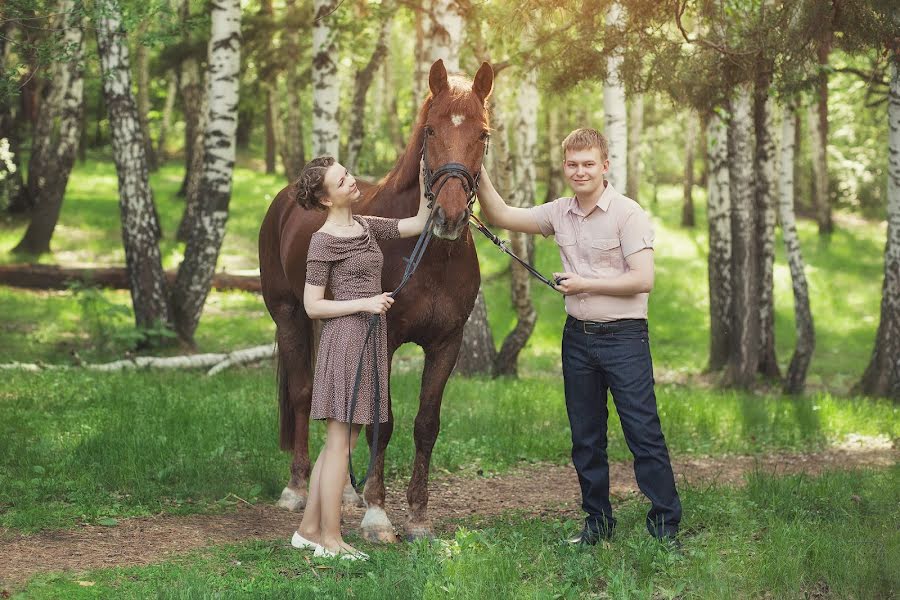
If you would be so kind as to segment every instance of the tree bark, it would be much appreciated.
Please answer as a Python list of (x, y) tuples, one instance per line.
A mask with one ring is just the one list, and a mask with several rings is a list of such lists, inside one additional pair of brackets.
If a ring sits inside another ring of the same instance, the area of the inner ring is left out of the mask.
[[(516, 118), (512, 129), (516, 144), (514, 164), (515, 186), (509, 202), (512, 206), (527, 208), (535, 205), (535, 197), (537, 140), (539, 98), (536, 69), (528, 68), (519, 78)], [(516, 325), (503, 341), (495, 363), (494, 374), (517, 376), (517, 357), (532, 334), (537, 318), (537, 313), (532, 303), (530, 294), (531, 276), (520, 264), (513, 262), (511, 266), (511, 299), (517, 315)], [(533, 254), (530, 248), (533, 244), (531, 235), (517, 232), (510, 232), (511, 249), (516, 255), (528, 258)]]
[(96, 5), (95, 27), (103, 77), (103, 90), (109, 114), (113, 148), (119, 184), (119, 203), (121, 214), (123, 242), (136, 324), (139, 328), (150, 328), (160, 325), (169, 328), (171, 323), (165, 280), (156, 236), (158, 231), (152, 194), (148, 181), (148, 171), (135, 100), (131, 92), (129, 56), (121, 14), (117, 0), (99, 0)]
[(695, 226), (695, 212), (692, 194), (694, 183), (694, 158), (699, 126), (698, 118), (695, 111), (689, 110), (686, 116), (685, 130), (683, 200), (681, 223), (682, 227), (691, 228)]
[[(288, 66), (286, 74), (286, 88), (285, 92), (286, 112), (283, 133), (281, 137), (280, 151), (286, 178), (291, 182), (296, 180), (306, 162), (303, 137), (303, 126), (299, 95), (306, 85), (299, 75), (300, 66), (293, 60)], [(290, 56), (300, 56), (300, 32), (293, 24), (295, 19), (287, 18), (288, 29), (285, 33), (286, 50)], [(297, 9), (295, 0), (290, 0), (287, 4), (287, 12), (290, 17)]]
[(278, 125), (278, 117), (277, 96), (274, 88), (270, 88), (265, 91), (266, 100), (265, 123), (265, 170), (266, 174), (274, 174), (276, 170), (277, 149), (278, 149), (276, 132)]
[[(605, 177), (620, 191), (626, 189), (628, 177), (627, 168), (628, 145), (627, 112), (625, 89), (621, 79), (620, 73), (624, 59), (621, 49), (617, 49), (607, 58), (607, 77), (604, 84), (603, 97), (605, 120), (605, 132), (609, 145), (609, 171)], [(617, 2), (613, 2), (606, 17), (607, 28), (620, 28), (625, 18), (623, 7)]]
[(635, 94), (631, 99), (630, 107), (628, 115), (628, 130), (627, 177), (626, 196), (638, 202), (641, 172), (641, 161), (640, 156), (641, 138), (643, 127), (644, 99), (642, 94)]
[(455, 368), (456, 372), (464, 376), (483, 375), (492, 375), (496, 357), (496, 352), (490, 325), (487, 318), (487, 310), (483, 292), (480, 287), (474, 307), (464, 328), (463, 341)]
[(731, 212), (728, 140), (728, 124), (719, 114), (713, 113), (709, 119), (707, 138), (707, 152), (709, 167), (708, 194), (708, 216), (709, 244), (708, 267), (710, 310), (710, 342), (709, 371), (718, 371), (728, 363), (730, 352), (732, 298), (733, 294), (731, 266), (732, 252), (730, 216)]
[(443, 60), (445, 67), (449, 73), (459, 72), (460, 68), (459, 60), (465, 24), (464, 10), (460, 0), (432, 0), (429, 24), (430, 28), (427, 34), (427, 42), (429, 46), (428, 65), (439, 59)]
[(808, 368), (815, 346), (815, 332), (803, 259), (796, 227), (794, 205), (794, 184), (796, 125), (796, 110), (794, 104), (785, 106), (783, 115), (779, 178), (779, 211), (785, 248), (791, 275), (794, 300), (796, 343), (784, 384), (784, 391), (789, 394), (799, 394), (803, 392)]
[[(193, 155), (197, 148), (202, 148), (202, 139), (197, 139), (202, 133), (202, 123), (204, 88), (201, 78), (199, 61), (193, 56), (189, 55), (182, 60), (180, 66), (179, 89), (182, 102), (182, 109), (185, 119), (185, 139), (184, 143), (185, 161), (185, 172), (179, 194), (186, 197), (191, 176), (191, 171), (198, 162)], [(190, 4), (188, 0), (183, 0), (178, 12), (182, 22), (188, 22), (191, 16), (190, 11)], [(187, 32), (181, 41), (185, 47), (190, 47), (190, 36)]]
[(887, 215), (888, 222), (880, 321), (871, 360), (860, 382), (860, 389), (868, 395), (888, 397), (900, 402), (900, 51), (893, 49), (891, 60), (891, 76), (888, 107), (888, 127), (889, 131), (888, 150)]
[(312, 72), (313, 98), (313, 119), (312, 136), (313, 152), (315, 156), (329, 155), (339, 160), (339, 147), (340, 129), (337, 117), (340, 89), (336, 58), (337, 47), (336, 42), (336, 31), (332, 26), (337, 0), (314, 0), (313, 49)]
[[(127, 269), (119, 267), (89, 268), (65, 268), (53, 265), (19, 264), (0, 265), (0, 284), (8, 286), (28, 289), (55, 290), (64, 290), (69, 288), (73, 282), (87, 286), (114, 289), (129, 289), (130, 281)], [(261, 292), (259, 276), (250, 276), (234, 275), (220, 272), (215, 274), (212, 281), (212, 288), (219, 290), (238, 290), (257, 293)], [(176, 271), (170, 270), (164, 272), (169, 286), (175, 282)]]
[(241, 9), (239, 0), (216, 0), (211, 5), (211, 34), (209, 45), (207, 85), (208, 111), (204, 139), (204, 157), (197, 218), (193, 221), (185, 250), (185, 257), (179, 269), (172, 295), (172, 301), (176, 331), (184, 342), (191, 343), (207, 296), (209, 292), (225, 230), (231, 194), (233, 169), (235, 160), (241, 41)]
[(200, 112), (195, 123), (198, 129), (193, 136), (193, 147), (190, 153), (191, 159), (191, 164), (186, 174), (185, 201), (185, 207), (176, 234), (176, 240), (180, 242), (187, 242), (190, 235), (190, 231), (200, 209), (199, 205), (203, 200), (200, 196), (205, 157), (204, 155), (206, 126), (208, 121), (208, 104), (209, 100), (208, 91), (201, 94), (200, 101)]
[(808, 112), (813, 173), (814, 200), (817, 220), (820, 235), (827, 236), (833, 232), (833, 227), (827, 161), (827, 148), (829, 132), (828, 117), (828, 79), (827, 68), (831, 45), (832, 32), (825, 29), (817, 47), (817, 52), (820, 69), (816, 84), (814, 101)]
[(147, 46), (141, 42), (148, 25), (148, 21), (139, 26), (135, 56), (135, 69), (137, 73), (137, 93), (136, 97), (137, 107), (145, 148), (149, 171), (156, 171), (158, 167), (156, 156), (150, 132), (149, 120), (150, 104), (150, 95), (149, 56)]
[[(365, 136), (365, 120), (366, 96), (376, 74), (387, 53), (393, 17), (392, 12), (384, 17), (372, 55), (366, 65), (357, 72), (355, 79), (351, 126), (350, 131), (345, 164), (348, 170), (355, 173), (357, 171), (359, 155)], [(385, 10), (392, 10), (391, 6), (385, 6)]]
[(51, 94), (45, 102), (39, 121), (41, 134), (49, 136), (40, 142), (42, 156), (36, 168), (42, 170), (33, 174), (29, 173), (29, 181), (34, 180), (34, 207), (31, 212), (29, 225), (22, 239), (12, 252), (36, 255), (50, 252), (50, 241), (57, 224), (70, 173), (76, 157), (83, 120), (84, 95), (83, 34), (82, 14), (73, 0), (63, 0), (60, 4), (60, 27), (64, 30), (62, 42), (67, 49), (67, 58), (54, 63)]
[(758, 264), (757, 271), (756, 294), (759, 299), (759, 373), (770, 378), (781, 378), (775, 348), (774, 303), (774, 284), (773, 280), (775, 245), (775, 231), (777, 206), (776, 191), (776, 155), (773, 116), (775, 102), (770, 93), (768, 76), (761, 74), (755, 88), (754, 111), (754, 128), (756, 139), (755, 164), (755, 191), (756, 199), (755, 226)]
[(166, 76), (168, 81), (167, 85), (166, 100), (164, 106), (160, 124), (160, 129), (157, 144), (157, 162), (165, 162), (169, 156), (166, 147), (168, 133), (171, 126), (172, 115), (174, 110), (174, 105), (177, 94), (177, 78), (174, 72), (170, 70)]
[(758, 259), (754, 233), (756, 217), (754, 206), (754, 186), (753, 101), (752, 88), (748, 83), (737, 86), (732, 102), (732, 111), (729, 129), (729, 149), (732, 244), (732, 260), (731, 267), (733, 296), (731, 322), (731, 348), (725, 376), (725, 384), (748, 389), (753, 385), (758, 368), (760, 331), (759, 300), (756, 284), (758, 280)]
[(428, 75), (431, 63), (429, 61), (430, 51), (426, 43), (425, 34), (426, 29), (430, 30), (430, 17), (428, 13), (430, 6), (430, 0), (422, 0), (413, 7), (415, 14), (414, 73), (412, 85), (412, 114), (416, 115), (427, 94), (428, 86)]
[(547, 108), (547, 139), (548, 149), (546, 154), (548, 158), (547, 167), (547, 190), (544, 203), (550, 202), (562, 196), (565, 190), (565, 184), (562, 171), (563, 159), (561, 143), (563, 138), (561, 130), (560, 115), (561, 110), (554, 101), (552, 106)]

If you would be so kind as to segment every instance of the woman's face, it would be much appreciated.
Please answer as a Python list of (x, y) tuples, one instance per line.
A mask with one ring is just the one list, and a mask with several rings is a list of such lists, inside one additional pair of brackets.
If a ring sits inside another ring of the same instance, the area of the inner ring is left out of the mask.
[(327, 193), (327, 197), (322, 200), (323, 204), (329, 207), (333, 206), (338, 207), (350, 206), (358, 200), (361, 195), (356, 183), (355, 179), (344, 166), (336, 162), (327, 169), (324, 179), (324, 187)]

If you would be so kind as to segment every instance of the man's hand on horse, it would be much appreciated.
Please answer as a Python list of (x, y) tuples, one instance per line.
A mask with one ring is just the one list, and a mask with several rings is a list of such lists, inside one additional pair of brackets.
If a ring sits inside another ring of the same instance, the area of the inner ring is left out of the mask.
[(390, 296), (390, 292), (383, 292), (382, 294), (363, 299), (364, 307), (364, 311), (374, 314), (385, 314), (394, 302), (394, 298)]
[(554, 272), (553, 277), (556, 284), (555, 288), (564, 295), (571, 295), (587, 291), (587, 280), (579, 275), (574, 273), (566, 272)]

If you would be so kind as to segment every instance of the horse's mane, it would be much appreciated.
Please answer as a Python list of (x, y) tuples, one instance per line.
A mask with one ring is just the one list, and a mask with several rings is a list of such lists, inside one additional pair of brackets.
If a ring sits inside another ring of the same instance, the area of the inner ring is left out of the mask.
[(484, 119), (487, 127), (487, 116), (484, 104), (479, 102), (476, 96), (472, 94), (471, 83), (466, 77), (452, 75), (448, 77), (449, 89), (436, 98), (430, 93), (421, 106), (408, 143), (403, 153), (391, 171), (377, 183), (374, 196), (388, 189), (395, 193), (400, 193), (412, 187), (418, 187), (419, 167), (424, 136), (424, 130), (429, 112), (433, 108), (440, 111), (479, 117)]

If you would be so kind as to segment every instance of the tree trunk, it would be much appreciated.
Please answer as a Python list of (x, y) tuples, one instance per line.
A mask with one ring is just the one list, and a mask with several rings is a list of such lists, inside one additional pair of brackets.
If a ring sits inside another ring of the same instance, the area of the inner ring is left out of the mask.
[(754, 104), (754, 128), (756, 139), (755, 164), (755, 187), (756, 203), (755, 226), (758, 259), (756, 293), (759, 299), (760, 342), (759, 361), (759, 373), (770, 378), (781, 378), (775, 349), (774, 304), (774, 285), (773, 278), (775, 247), (775, 231), (777, 206), (776, 193), (776, 154), (773, 115), (775, 102), (770, 93), (768, 78), (762, 75), (756, 86)]
[(137, 34), (137, 42), (135, 54), (135, 69), (137, 73), (137, 93), (136, 97), (138, 114), (145, 147), (149, 171), (156, 171), (158, 167), (149, 127), (150, 98), (149, 93), (150, 82), (149, 71), (149, 58), (148, 47), (141, 42), (148, 25), (146, 21), (139, 28)]
[(699, 126), (698, 117), (695, 111), (689, 110), (686, 116), (685, 130), (683, 200), (681, 223), (682, 227), (691, 228), (695, 226), (695, 212), (692, 194), (694, 183), (694, 158)]
[(860, 389), (868, 395), (887, 397), (900, 401), (900, 53), (894, 49), (891, 64), (891, 77), (888, 108), (888, 127), (889, 133), (888, 152), (887, 213), (888, 222), (880, 321), (871, 360), (860, 382)]
[[(181, 187), (178, 194), (186, 197), (192, 169), (198, 162), (194, 156), (195, 149), (202, 148), (202, 139), (196, 139), (202, 135), (203, 127), (201, 121), (203, 110), (204, 87), (201, 78), (199, 61), (193, 56), (189, 55), (181, 61), (179, 83), (182, 108), (185, 119), (185, 139), (184, 143), (185, 161), (185, 172)], [(187, 23), (191, 18), (189, 0), (182, 0), (179, 10), (179, 15), (182, 22)], [(186, 32), (182, 40), (183, 45), (187, 47), (191, 45), (190, 34)]]
[(161, 119), (159, 135), (157, 142), (157, 162), (165, 162), (168, 158), (168, 153), (166, 147), (167, 137), (171, 124), (172, 114), (174, 110), (174, 104), (177, 94), (177, 78), (174, 72), (170, 70), (167, 74), (167, 87), (166, 98)]
[(827, 148), (829, 132), (828, 117), (828, 76), (827, 72), (828, 60), (831, 48), (831, 31), (824, 30), (823, 37), (820, 41), (817, 50), (820, 71), (817, 79), (815, 91), (815, 99), (808, 113), (812, 162), (814, 178), (813, 183), (816, 218), (818, 223), (820, 235), (829, 236), (833, 231), (833, 227), (827, 161)]
[(753, 104), (752, 87), (748, 84), (740, 84), (734, 94), (729, 132), (729, 149), (732, 244), (732, 271), (733, 294), (731, 328), (731, 349), (725, 379), (726, 384), (749, 389), (754, 382), (758, 367), (760, 331), (758, 283), (758, 254), (755, 236), (754, 181)]
[(179, 268), (172, 296), (176, 330), (182, 340), (191, 344), (207, 296), (209, 292), (224, 235), (228, 213), (236, 148), (237, 111), (238, 107), (241, 39), (241, 9), (239, 0), (219, 0), (211, 5), (211, 35), (209, 43), (207, 86), (208, 110), (204, 135), (204, 157), (197, 218), (192, 222), (186, 247), (184, 260)]
[(428, 88), (428, 76), (431, 63), (429, 62), (430, 52), (426, 44), (425, 35), (426, 29), (430, 30), (430, 18), (428, 14), (431, 5), (429, 0), (424, 0), (415, 4), (415, 18), (414, 69), (412, 95), (412, 114), (417, 116), (419, 108), (426, 96)]
[(794, 205), (794, 174), (795, 164), (796, 114), (795, 106), (791, 104), (786, 106), (783, 115), (779, 178), (779, 210), (786, 253), (791, 275), (794, 299), (796, 345), (789, 367), (784, 385), (785, 392), (789, 394), (799, 394), (803, 392), (808, 368), (815, 346), (815, 333), (810, 305), (808, 288), (798, 234), (796, 228)]
[(731, 207), (728, 141), (728, 125), (720, 115), (713, 113), (709, 119), (707, 138), (707, 151), (709, 166), (708, 195), (708, 209), (709, 248), (708, 265), (710, 313), (710, 342), (709, 371), (718, 371), (726, 365), (730, 356), (731, 320), (733, 289), (731, 267), (732, 253), (731, 230)]
[(635, 94), (631, 100), (628, 116), (628, 131), (627, 176), (626, 196), (639, 203), (639, 193), (641, 170), (641, 162), (640, 153), (643, 124), (644, 102), (643, 94)]
[[(385, 14), (372, 55), (365, 67), (357, 72), (355, 82), (351, 124), (345, 165), (352, 173), (357, 171), (359, 155), (365, 136), (365, 121), (366, 95), (378, 70), (386, 55), (390, 39), (391, 25), (393, 18), (393, 14)], [(393, 8), (385, 6), (386, 11)]]
[(274, 174), (276, 170), (277, 148), (276, 133), (278, 125), (277, 95), (276, 91), (273, 87), (266, 89), (265, 93), (266, 99), (265, 124), (265, 170), (266, 174)]
[(118, 177), (123, 241), (136, 323), (139, 328), (149, 328), (161, 325), (169, 328), (171, 322), (165, 280), (156, 235), (158, 231), (152, 194), (148, 181), (148, 171), (135, 100), (132, 94), (128, 50), (120, 9), (117, 0), (99, 0), (96, 6), (95, 26), (102, 71), (105, 101), (108, 108), (114, 156)]
[(460, 68), (459, 56), (462, 43), (465, 23), (463, 7), (460, 0), (432, 0), (430, 26), (427, 36), (429, 47), (429, 65), (438, 59), (442, 59), (445, 67), (449, 73), (459, 72)]
[(396, 155), (399, 156), (402, 152), (405, 146), (405, 141), (399, 119), (398, 112), (398, 94), (394, 93), (394, 85), (392, 61), (389, 55), (383, 63), (384, 85), (387, 97), (389, 98), (387, 112), (388, 130)]
[(561, 145), (563, 137), (561, 131), (560, 115), (561, 111), (557, 102), (552, 102), (552, 106), (547, 108), (547, 139), (548, 149), (546, 153), (547, 159), (547, 189), (544, 203), (550, 202), (562, 196), (565, 190), (565, 183), (562, 170), (563, 158)]
[[(603, 97), (605, 120), (605, 132), (609, 145), (609, 170), (606, 177), (618, 191), (625, 190), (627, 183), (627, 161), (628, 151), (627, 110), (624, 84), (622, 83), (620, 73), (624, 59), (621, 50), (618, 49), (607, 58), (607, 78), (604, 84)], [(613, 2), (606, 17), (607, 28), (621, 28), (625, 17), (623, 7), (617, 2)]]
[[(30, 204), (21, 197), (28, 192), (22, 178), (20, 144), (21, 127), (25, 125), (21, 120), (22, 110), (17, 110), (18, 98), (7, 96), (0, 104), (0, 142), (3, 146), (1, 161), (3, 177), (0, 181), (0, 210), (13, 213), (16, 206), (23, 207)], [(0, 70), (5, 73), (9, 68), (11, 49), (17, 37), (15, 20), (9, 19), (0, 19)]]
[[(520, 77), (517, 99), (517, 115), (512, 129), (516, 144), (514, 167), (515, 181), (514, 193), (510, 196), (510, 205), (524, 208), (533, 207), (535, 202), (536, 164), (538, 124), (539, 94), (537, 84), (537, 70), (528, 68)], [(530, 294), (531, 276), (520, 264), (513, 262), (511, 266), (511, 299), (517, 315), (516, 325), (504, 340), (497, 356), (494, 371), (495, 375), (517, 375), (517, 357), (532, 334), (537, 318), (537, 313), (532, 303)], [(510, 232), (511, 250), (519, 256), (527, 258), (534, 253), (529, 248), (532, 237), (524, 233)]]
[[(306, 86), (306, 82), (301, 79), (299, 72), (299, 65), (292, 61), (288, 66), (286, 74), (286, 89), (285, 93), (286, 113), (280, 147), (281, 156), (286, 178), (292, 183), (296, 180), (306, 162), (303, 137), (303, 126), (299, 95)], [(288, 17), (286, 21), (289, 29), (285, 32), (286, 48), (287, 53), (292, 56), (300, 56), (300, 31), (294, 26), (290, 24), (296, 21), (291, 16), (297, 9), (295, 0), (290, 0), (287, 4)]]
[(339, 147), (340, 129), (337, 115), (340, 96), (339, 79), (337, 71), (337, 59), (336, 30), (331, 26), (335, 18), (333, 14), (337, 6), (337, 0), (314, 0), (313, 50), (312, 69), (313, 101), (313, 128), (312, 134), (313, 156), (329, 155), (339, 160)]
[(186, 174), (185, 207), (176, 234), (176, 240), (180, 242), (187, 242), (190, 235), (190, 231), (199, 211), (199, 205), (204, 201), (200, 196), (205, 157), (204, 153), (206, 128), (208, 119), (208, 104), (209, 100), (208, 90), (200, 96), (200, 113), (197, 119), (196, 125), (198, 129), (193, 136), (193, 147), (190, 153), (191, 159), (191, 164)]
[(44, 105), (39, 121), (41, 134), (48, 136), (40, 142), (42, 156), (36, 168), (41, 170), (33, 174), (29, 173), (29, 181), (34, 180), (34, 204), (29, 225), (22, 239), (12, 252), (36, 255), (50, 252), (50, 242), (58, 220), (68, 179), (76, 157), (83, 122), (84, 94), (83, 36), (82, 13), (76, 9), (74, 0), (64, 0), (60, 4), (60, 26), (64, 31), (62, 42), (68, 50), (68, 60), (56, 62), (53, 67), (52, 90)]
[(490, 325), (487, 318), (487, 311), (483, 292), (480, 287), (475, 304), (464, 328), (463, 341), (455, 368), (456, 372), (464, 376), (483, 375), (492, 375), (496, 357), (496, 352)]

